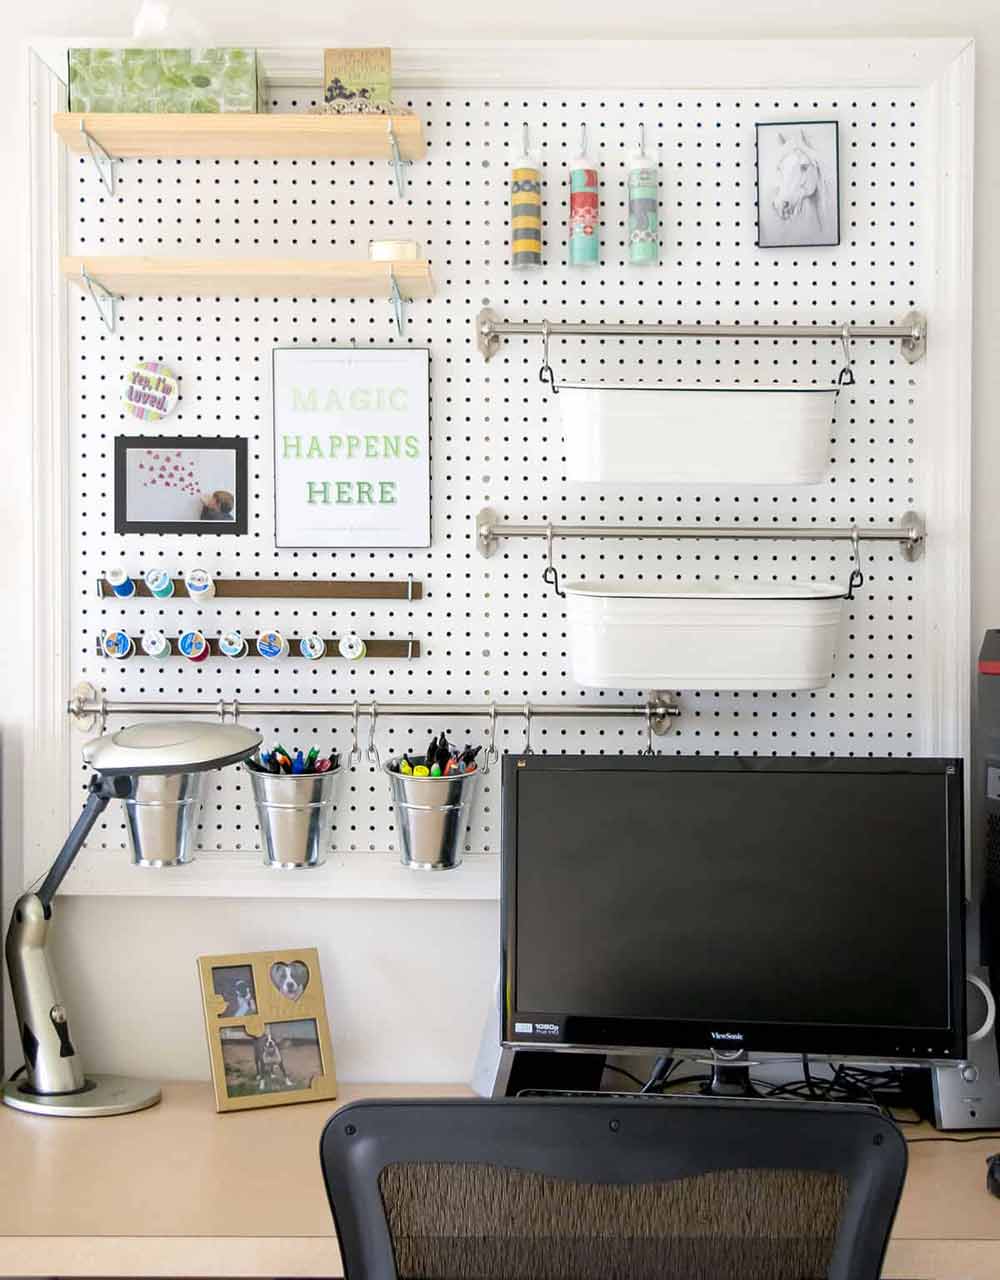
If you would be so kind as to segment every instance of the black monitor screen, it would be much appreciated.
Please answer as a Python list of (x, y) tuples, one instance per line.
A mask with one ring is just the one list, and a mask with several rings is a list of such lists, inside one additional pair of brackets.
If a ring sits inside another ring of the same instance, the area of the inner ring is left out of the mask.
[(525, 757), (509, 762), (504, 843), (508, 1042), (580, 1044), (599, 1047), (726, 1047), (925, 1057), (958, 1056), (964, 1031), (961, 907), (961, 768), (956, 761), (707, 761), (691, 758), (615, 761)]

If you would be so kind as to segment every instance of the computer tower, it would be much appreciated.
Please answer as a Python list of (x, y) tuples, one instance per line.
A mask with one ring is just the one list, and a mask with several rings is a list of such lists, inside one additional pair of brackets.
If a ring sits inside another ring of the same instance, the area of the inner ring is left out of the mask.
[(995, 1016), (994, 998), (1000, 991), (1000, 630), (987, 630), (979, 655), (976, 692), (976, 726), (973, 767), (970, 771), (971, 827), (967, 922), (967, 953), (969, 973), (967, 983), (969, 1040), (965, 1062), (933, 1069), (934, 1123), (941, 1129), (971, 1129), (1000, 1127), (1000, 1027)]

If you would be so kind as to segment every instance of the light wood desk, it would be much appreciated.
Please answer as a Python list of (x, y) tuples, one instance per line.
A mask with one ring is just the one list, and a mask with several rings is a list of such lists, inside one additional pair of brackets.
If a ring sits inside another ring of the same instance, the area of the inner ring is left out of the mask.
[[(338, 1277), (343, 1273), (319, 1169), (318, 1142), (326, 1118), (341, 1104), (363, 1097), (463, 1096), (469, 1092), (460, 1086), (343, 1086), (337, 1104), (308, 1104), (217, 1116), (208, 1084), (167, 1085), (162, 1105), (140, 1114), (100, 1120), (39, 1118), (0, 1108), (0, 1276)], [(1000, 1275), (1000, 1202), (985, 1191), (985, 1156), (1000, 1148), (1000, 1137), (970, 1144), (911, 1144), (909, 1174), (884, 1274), (887, 1280), (996, 1280)]]

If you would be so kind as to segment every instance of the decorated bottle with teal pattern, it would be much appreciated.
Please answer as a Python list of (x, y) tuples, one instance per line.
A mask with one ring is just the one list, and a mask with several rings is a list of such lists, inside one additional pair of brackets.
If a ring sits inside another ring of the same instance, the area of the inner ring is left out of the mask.
[(628, 211), (628, 261), (634, 265), (657, 264), (659, 243), (658, 198), (658, 169), (654, 161), (643, 149), (629, 157), (627, 179)]
[(569, 262), (572, 266), (590, 267), (599, 265), (599, 177), (596, 163), (586, 154), (586, 130), (584, 129), (580, 155), (570, 163)]

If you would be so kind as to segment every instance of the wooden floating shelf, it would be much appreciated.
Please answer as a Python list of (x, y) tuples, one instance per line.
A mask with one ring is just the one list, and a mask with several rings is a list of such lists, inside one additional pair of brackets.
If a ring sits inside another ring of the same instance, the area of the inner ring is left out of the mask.
[(88, 286), (87, 276), (110, 293), (122, 296), (152, 295), (193, 296), (256, 295), (276, 296), (392, 298), (391, 281), (393, 277), (403, 300), (433, 297), (434, 288), (429, 265), (426, 261), (371, 262), (367, 261), (328, 261), (297, 259), (188, 259), (164, 257), (128, 257), (98, 256), (62, 258), (62, 275), (86, 293)]
[[(326, 638), (327, 651), (322, 659), (306, 659), (293, 650), (287, 657), (274, 660), (264, 659), (257, 654), (253, 640), (247, 638), (248, 652), (241, 658), (231, 658), (221, 652), (217, 639), (209, 638), (209, 656), (235, 662), (254, 661), (267, 664), (296, 661), (308, 664), (334, 659), (345, 661), (337, 648), (339, 638)], [(421, 643), (417, 640), (391, 640), (365, 639), (366, 658), (419, 658), (421, 654)], [(166, 655), (162, 658), (149, 657), (137, 644), (129, 658), (108, 658), (103, 652), (98, 639), (96, 645), (98, 656), (110, 663), (137, 659), (156, 662), (166, 660)], [(170, 656), (181, 657), (177, 639), (170, 639)], [(291, 645), (295, 645), (300, 637), (286, 637)], [(204, 664), (191, 662), (192, 667)]]
[(419, 161), (426, 155), (421, 121), (417, 116), (364, 114), (346, 115), (244, 113), (194, 114), (56, 113), (53, 118), (53, 128), (71, 152), (88, 154), (87, 138), (80, 126), (113, 158), (287, 158), (392, 159), (389, 122), (403, 161)]
[[(215, 599), (366, 599), (419, 600), (423, 598), (422, 582), (403, 580), (384, 581), (298, 580), (236, 579), (214, 579)], [(157, 600), (164, 604), (175, 599), (190, 600), (183, 578), (173, 579), (174, 595), (170, 597), (155, 597), (143, 580), (135, 579), (135, 595), (127, 597), (117, 597), (104, 579), (98, 580), (98, 593), (101, 598), (117, 599), (123, 603), (140, 598)], [(199, 603), (210, 604), (212, 600), (199, 597)]]

